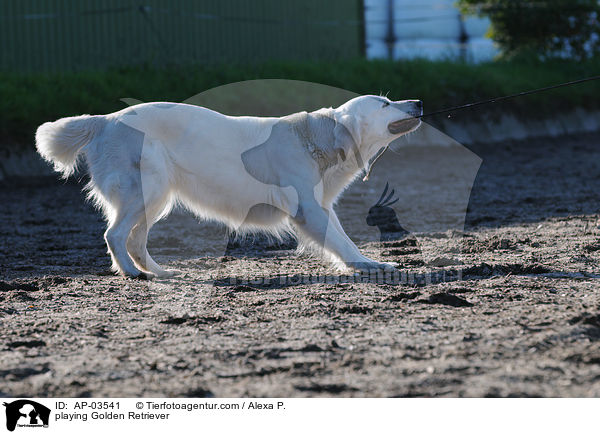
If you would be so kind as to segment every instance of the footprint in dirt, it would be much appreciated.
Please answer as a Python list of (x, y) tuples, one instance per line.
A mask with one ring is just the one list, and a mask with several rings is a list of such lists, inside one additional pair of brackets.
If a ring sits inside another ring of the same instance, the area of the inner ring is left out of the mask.
[(426, 299), (421, 300), (417, 301), (420, 303), (427, 304), (444, 305), (454, 307), (470, 307), (474, 306), (474, 304), (461, 297), (456, 296), (452, 294), (446, 293), (436, 293), (431, 295)]

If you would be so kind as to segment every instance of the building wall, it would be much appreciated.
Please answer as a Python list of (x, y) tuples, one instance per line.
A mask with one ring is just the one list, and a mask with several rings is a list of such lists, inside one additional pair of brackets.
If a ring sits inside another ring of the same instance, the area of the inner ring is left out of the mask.
[[(485, 36), (490, 24), (489, 19), (470, 16), (464, 17), (464, 29), (469, 38), (465, 46), (458, 43), (461, 32), (460, 15), (454, 0), (392, 0), (394, 24), (393, 28), (396, 39), (391, 52), (393, 59), (421, 57), (433, 59), (464, 59), (469, 61), (478, 62), (492, 59), (498, 52), (490, 39)], [(366, 53), (368, 58), (385, 58), (389, 56), (386, 38), (388, 31), (388, 0), (365, 0), (366, 44)]]
[(361, 0), (314, 0), (292, 1), (268, 0), (46, 0), (5, 0), (0, 3), (0, 70), (40, 71), (91, 69), (137, 64), (161, 65), (195, 63), (201, 64), (258, 62), (273, 59), (330, 59), (362, 56), (363, 38)]

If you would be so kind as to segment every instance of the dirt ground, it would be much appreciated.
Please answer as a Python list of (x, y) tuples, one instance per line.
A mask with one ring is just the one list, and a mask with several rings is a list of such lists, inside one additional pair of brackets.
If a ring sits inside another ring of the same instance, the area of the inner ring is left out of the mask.
[[(215, 226), (200, 224), (188, 213), (177, 211), (153, 229), (149, 249), (160, 263), (183, 271), (179, 278), (148, 283), (112, 276), (102, 237), (105, 223), (80, 191), (84, 180), (65, 182), (54, 178), (12, 179), (0, 187), (0, 396), (68, 397), (127, 396), (217, 397), (260, 396), (290, 397), (319, 396), (405, 397), (412, 396), (591, 396), (600, 397), (600, 227), (600, 134), (470, 147), (483, 160), (470, 197), (464, 232), (453, 230), (401, 237), (389, 241), (363, 240), (358, 244), (369, 256), (400, 263), (400, 282), (350, 278), (330, 272), (318, 258), (296, 255), (292, 243), (269, 243), (261, 238), (231, 243), (220, 253), (207, 257), (205, 235), (224, 234)], [(362, 201), (370, 184), (358, 182), (345, 193), (338, 206), (365, 220), (373, 195)], [(381, 164), (372, 175), (381, 182), (397, 168)], [(332, 279), (320, 282), (307, 279), (318, 274)], [(433, 257), (423, 259), (426, 244)]]

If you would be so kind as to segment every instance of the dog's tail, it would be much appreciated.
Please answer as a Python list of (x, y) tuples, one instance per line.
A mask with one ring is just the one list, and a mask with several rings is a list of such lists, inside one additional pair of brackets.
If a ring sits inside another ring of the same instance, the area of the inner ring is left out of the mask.
[(78, 155), (81, 150), (85, 146), (96, 136), (100, 133), (106, 124), (106, 120), (104, 116), (97, 116), (84, 115), (80, 116), (63, 118), (53, 122), (49, 122), (45, 123), (38, 128), (36, 134), (36, 147), (41, 156), (47, 161), (53, 164), (55, 170), (62, 173), (65, 178), (71, 175), (76, 170)]

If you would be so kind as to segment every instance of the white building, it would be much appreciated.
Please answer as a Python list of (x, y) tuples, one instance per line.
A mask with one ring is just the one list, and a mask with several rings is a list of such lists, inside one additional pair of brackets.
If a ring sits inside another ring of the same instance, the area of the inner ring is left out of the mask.
[(364, 0), (365, 12), (365, 23), (366, 53), (368, 58), (391, 58), (396, 59), (422, 57), (432, 59), (462, 59), (472, 62), (491, 60), (498, 52), (492, 41), (485, 36), (490, 24), (489, 19), (472, 16), (462, 17), (453, 0)]

